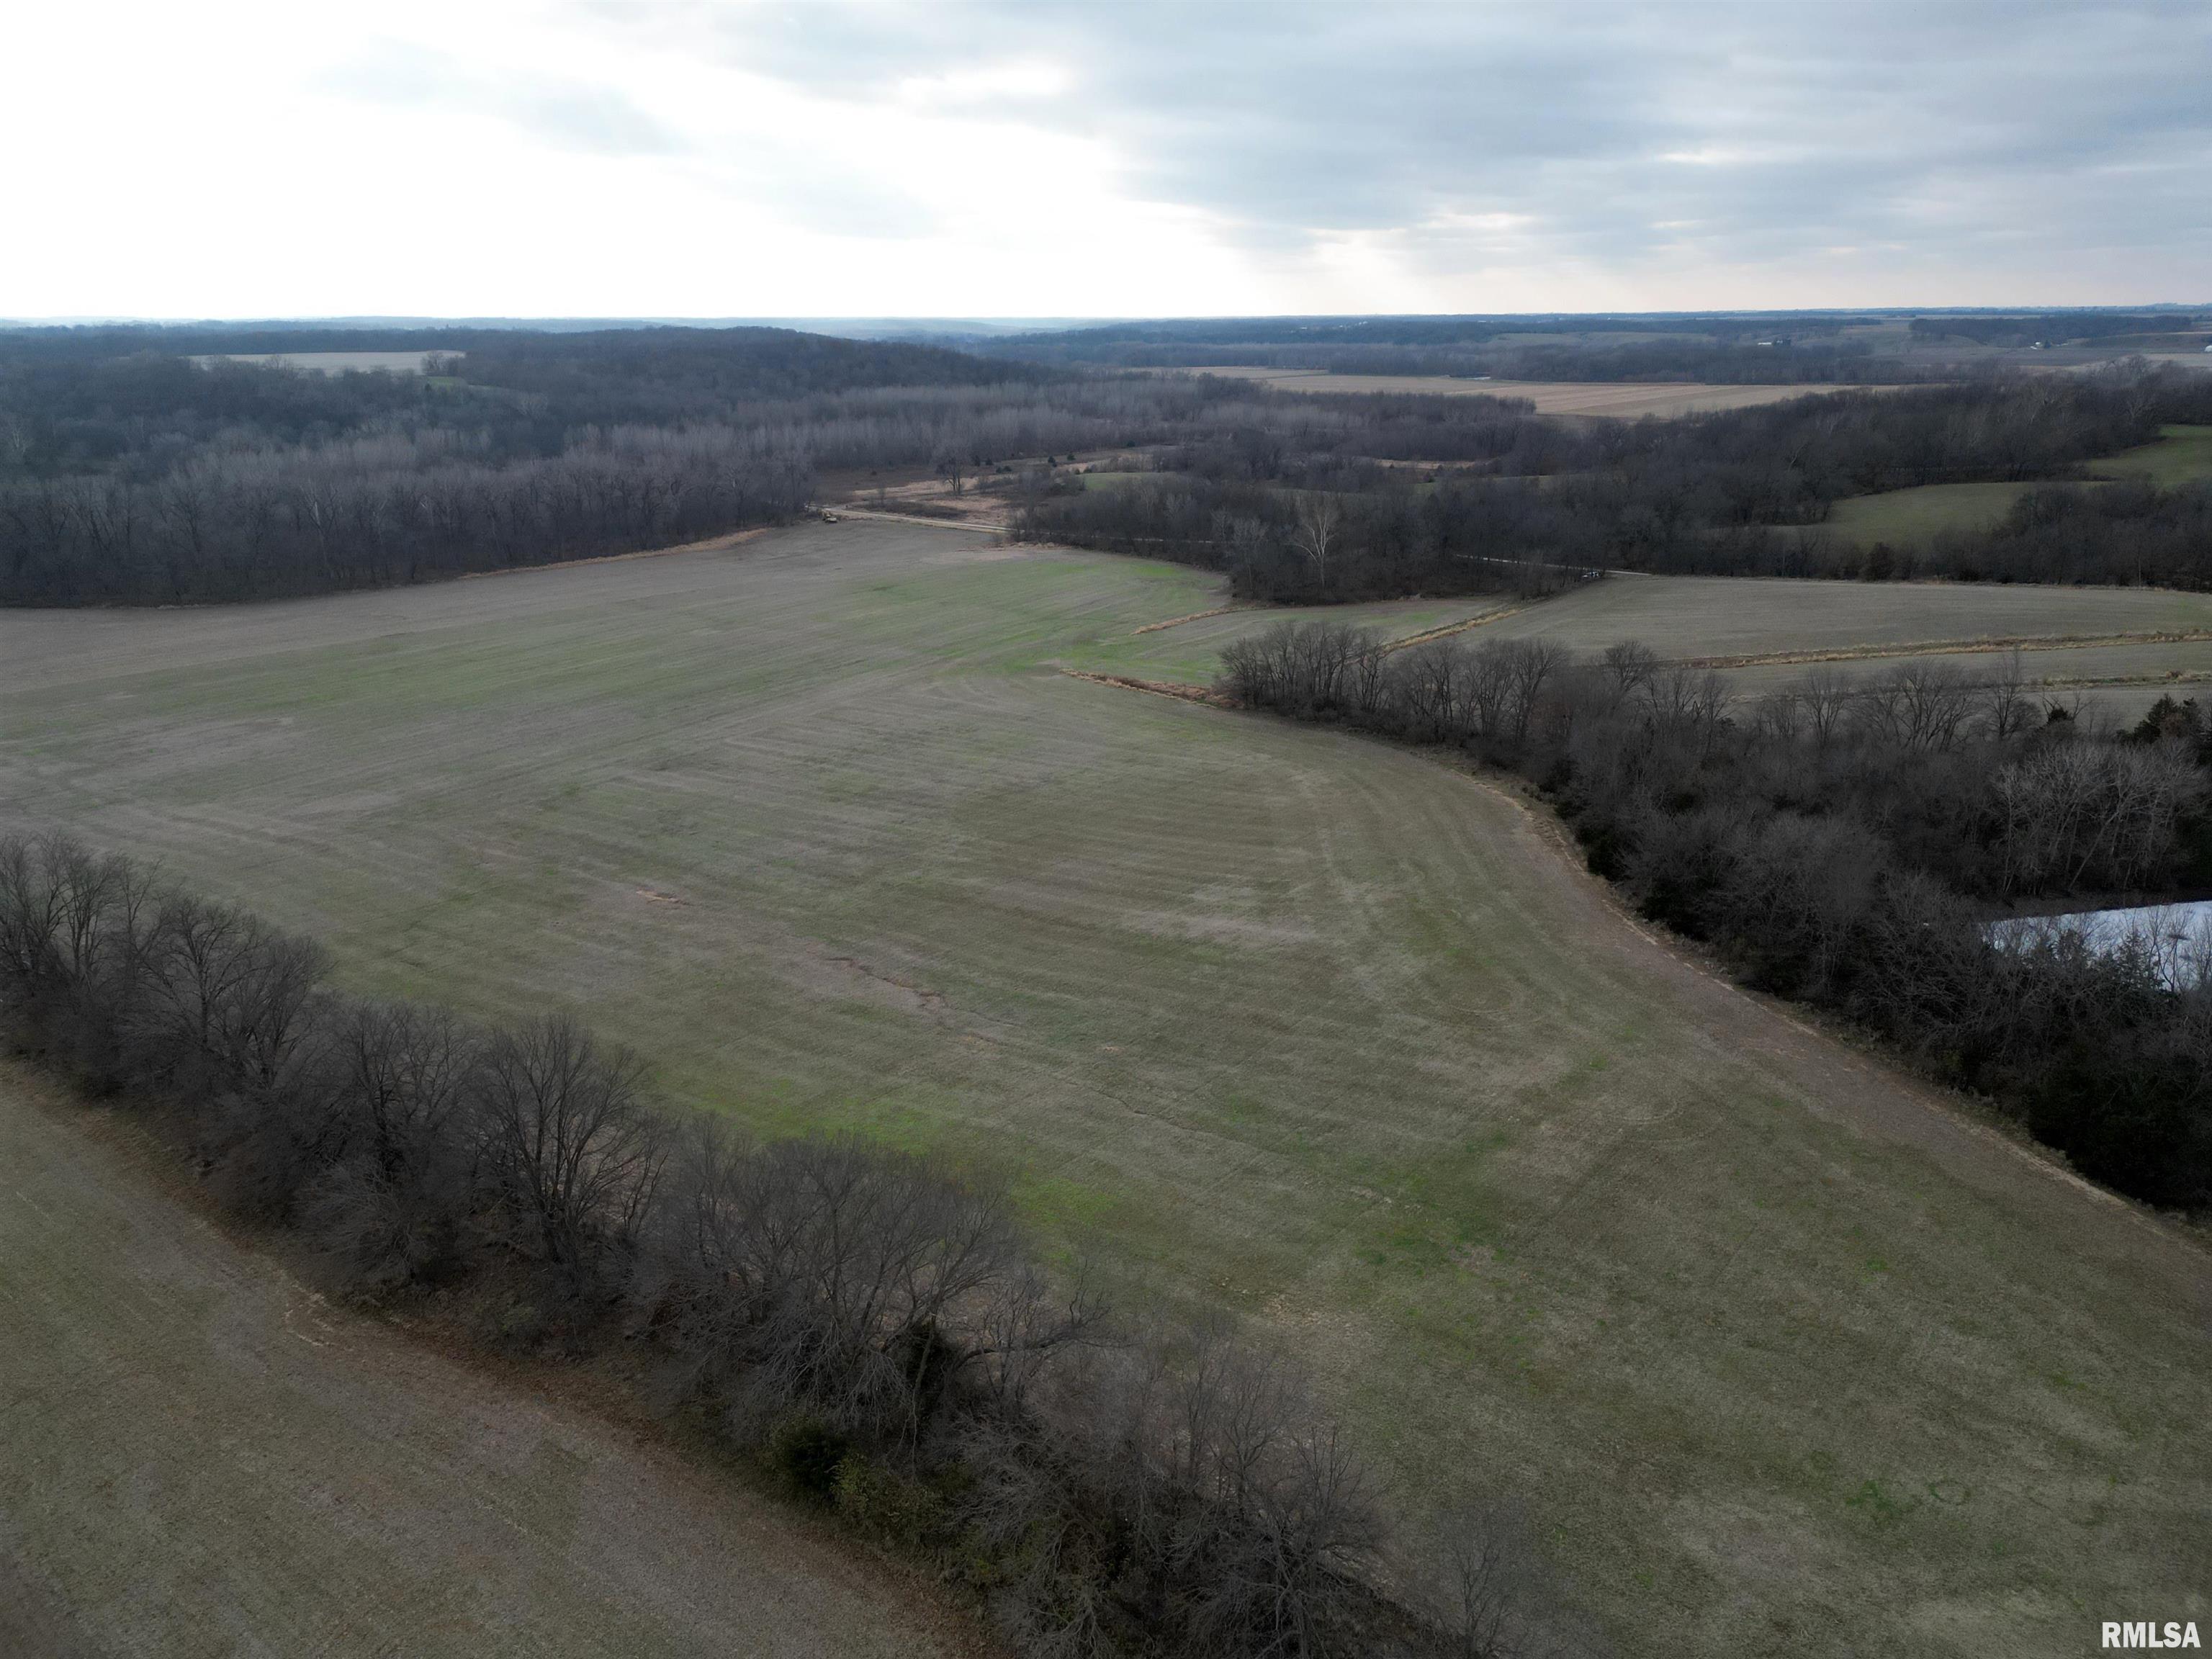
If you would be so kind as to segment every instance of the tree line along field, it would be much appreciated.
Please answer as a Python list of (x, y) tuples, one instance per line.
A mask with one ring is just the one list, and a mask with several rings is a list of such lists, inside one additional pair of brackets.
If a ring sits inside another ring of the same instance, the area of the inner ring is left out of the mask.
[(1095, 671), (1186, 684), (1209, 681), (1221, 648), (1284, 621), (1322, 614), (1402, 642), (1462, 629), (1469, 639), (1544, 637), (1579, 653), (1640, 641), (1670, 659), (1713, 664), (1738, 694), (1753, 696), (1820, 670), (1851, 676), (1885, 672), (1905, 660), (1937, 664), (1976, 680), (2011, 672), (2010, 641), (2023, 642), (2017, 666), (2031, 691), (2047, 680), (2053, 697), (2079, 696), (2132, 720), (2167, 688), (2184, 696), (2212, 674), (2212, 595), (2142, 588), (2060, 588), (2013, 585), (1847, 583), (1808, 580), (1622, 575), (1579, 584), (1541, 600), (1499, 596), (1315, 608), (1255, 607), (1203, 611), (1191, 619), (1102, 641), (1079, 653), (1079, 665)]
[[(1061, 672), (1162, 664), (1218, 592), (1199, 572), (1110, 556), (1007, 550), (959, 531), (853, 522), (775, 532), (726, 549), (241, 610), (0, 616), (0, 799), (9, 824), (61, 823), (326, 940), (350, 989), (441, 999), (489, 1017), (568, 1006), (647, 1055), (668, 1091), (771, 1130), (848, 1128), (1005, 1175), (1048, 1243), (1095, 1254), (1129, 1295), (1235, 1314), (1302, 1357), (1415, 1509), (1474, 1491), (1526, 1505), (1580, 1598), (1632, 1652), (2075, 1653), (2098, 1607), (2188, 1604), (2212, 1542), (2207, 1262), (2200, 1249), (1692, 964), (1626, 921), (1531, 813), (1475, 781), (1390, 745), (1102, 686)], [(1585, 643), (1638, 633), (1677, 655), (1984, 634), (2190, 624), (2199, 600), (2171, 594), (1613, 580), (1494, 623)], [(50, 1528), (58, 1558), (93, 1546)]]
[(9, 1402), (8, 1457), (0, 1461), (0, 1651), (34, 1659), (82, 1659), (109, 1653), (668, 1656), (738, 1651), (793, 1659), (959, 1652), (941, 1613), (865, 1562), (795, 1528), (781, 1508), (570, 1404), (550, 1402), (421, 1347), (377, 1322), (330, 1304), (273, 1261), (252, 1255), (167, 1196), (143, 1156), (14, 1063), (0, 1065), (0, 1153), (10, 1195), (0, 1214), (0, 1389)]

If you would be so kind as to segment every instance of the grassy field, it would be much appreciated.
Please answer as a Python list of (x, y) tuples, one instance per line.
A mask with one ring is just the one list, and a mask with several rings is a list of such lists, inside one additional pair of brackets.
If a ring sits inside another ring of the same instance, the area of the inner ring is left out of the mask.
[[(1064, 660), (1085, 670), (1182, 683), (1208, 682), (1223, 646), (1285, 621), (1323, 617), (1374, 629), (1394, 640), (1469, 623), (1468, 640), (1541, 635), (1584, 653), (1636, 640), (1673, 659), (1834, 655), (1833, 661), (1799, 660), (1726, 666), (1729, 680), (1747, 696), (1777, 688), (1822, 667), (1852, 676), (1887, 672), (1907, 656), (1986, 678), (2004, 668), (2002, 651), (1929, 652), (1911, 648), (1933, 642), (2024, 639), (2023, 672), (2069, 697), (2103, 681), (2128, 681), (2086, 701), (2132, 720), (2165, 690), (2187, 696), (2212, 675), (2212, 640), (2110, 641), (2102, 635), (2212, 631), (2212, 595), (2156, 590), (1619, 576), (1534, 603), (1502, 597), (1330, 607), (1324, 611), (1249, 607), (1200, 615), (1173, 626), (1097, 640), (1070, 650)], [(2100, 643), (2051, 648), (2052, 642), (2087, 636)]]
[(1673, 416), (1756, 406), (1819, 393), (1866, 388), (1814, 385), (1747, 386), (1670, 382), (1543, 382), (1437, 376), (1331, 374), (1328, 372), (1239, 366), (1167, 373), (1200, 373), (1254, 381), (1279, 390), (1326, 394), (1392, 393), (1437, 396), (1483, 396), (1528, 399), (1539, 413), (1625, 418)]
[[(1481, 784), (1394, 747), (1079, 681), (1062, 667), (1194, 674), (1206, 624), (1135, 631), (1221, 604), (1199, 574), (1133, 560), (1002, 549), (959, 532), (851, 522), (801, 527), (733, 549), (240, 611), (0, 615), (0, 813), (71, 826), (325, 938), (354, 988), (447, 998), (490, 1015), (570, 1005), (650, 1055), (666, 1089), (773, 1130), (846, 1127), (1003, 1172), (1048, 1241), (1092, 1244), (1132, 1292), (1246, 1316), (1302, 1355), (1416, 1505), (1474, 1488), (1523, 1502), (1586, 1603), (1634, 1654), (2077, 1654), (2116, 1607), (2203, 1611), (2212, 1541), (2212, 1277), (2202, 1250), (1956, 1116), (1917, 1089), (1706, 975), (1621, 918), (1534, 817)], [(2166, 595), (1618, 579), (1492, 624), (1590, 643), (1640, 634), (1679, 653), (2196, 621), (2211, 602)]]
[[(1626, 639), (1639, 639), (1668, 658), (1725, 658), (1774, 654), (1838, 653), (1836, 661), (1740, 665), (1724, 671), (1739, 690), (1752, 695), (1798, 680), (1818, 667), (1849, 674), (1878, 673), (1896, 667), (1909, 647), (1931, 642), (2018, 639), (2043, 641), (2136, 634), (2212, 631), (2212, 596), (2163, 590), (1954, 584), (1879, 584), (1683, 577), (1617, 577), (1568, 592), (1482, 628), (1476, 636), (1540, 635), (1586, 652)], [(2212, 641), (2166, 641), (2024, 650), (2021, 662), (2030, 680), (2057, 682), (2052, 693), (2070, 700), (2096, 679), (2174, 682), (2117, 686), (2083, 699), (2086, 704), (2131, 721), (2166, 689), (2185, 696), (2199, 675), (2212, 674)], [(1944, 664), (1975, 678), (2001, 672), (2003, 654), (1989, 651), (1927, 655), (1915, 651), (1910, 659)]]
[[(1923, 641), (2212, 630), (2212, 595), (2161, 589), (2068, 587), (1953, 583), (1876, 583), (1622, 574), (1573, 587), (1534, 603), (1502, 595), (1314, 608), (1241, 607), (1161, 630), (1082, 641), (1074, 648), (1083, 667), (1122, 665), (1116, 672), (1135, 672), (1157, 653), (1187, 649), (1175, 636), (1201, 641), (1208, 654), (1229, 640), (1290, 618), (1322, 617), (1376, 629), (1392, 638), (1488, 614), (1500, 618), (1480, 629), (1482, 636), (1549, 636), (1577, 650), (1594, 650), (1626, 640), (1642, 640), (1671, 658), (1902, 647)], [(1227, 604), (1218, 588), (1189, 577), (1200, 611)]]
[(2171, 425), (2162, 428), (2160, 438), (2154, 443), (2130, 450), (2094, 464), (2094, 471), (2102, 477), (2147, 478), (2165, 489), (2212, 478), (2212, 426)]
[[(1834, 532), (1864, 545), (1881, 540), (1899, 547), (1928, 544), (1938, 532), (1948, 530), (1980, 530), (1997, 522), (2031, 484), (1982, 482), (1925, 486), (1846, 499), (1835, 503), (1826, 524)], [(2212, 427), (2172, 425), (2154, 442), (2092, 463), (2091, 471), (2098, 479), (2145, 478), (2166, 489), (2212, 477)]]
[(721, 1652), (799, 1659), (947, 1653), (912, 1592), (852, 1552), (807, 1537), (784, 1511), (605, 1423), (451, 1364), (389, 1328), (331, 1307), (272, 1262), (243, 1249), (172, 1200), (132, 1156), (11, 1066), (0, 1067), (0, 1158), (9, 1192), (0, 1208), (0, 1396), (7, 1401), (7, 1455), (0, 1460), (0, 1652), (41, 1659), (132, 1655), (553, 1656), (613, 1659)]
[(1966, 483), (1918, 487), (1839, 500), (1832, 507), (1826, 526), (1842, 537), (1863, 544), (1886, 542), (1893, 546), (1925, 545), (1943, 530), (1983, 530), (2000, 521), (2027, 486), (2012, 483)]

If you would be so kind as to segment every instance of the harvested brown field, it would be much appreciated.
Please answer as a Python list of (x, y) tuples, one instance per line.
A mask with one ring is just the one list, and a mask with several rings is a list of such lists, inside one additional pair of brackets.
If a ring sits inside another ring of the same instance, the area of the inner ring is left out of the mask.
[(274, 1261), (240, 1246), (174, 1197), (122, 1124), (63, 1102), (11, 1064), (0, 1067), (0, 1158), (9, 1187), (0, 1212), (0, 1396), (7, 1401), (6, 1455), (0, 1459), (0, 1653), (62, 1659), (237, 1654), (626, 1659), (722, 1653), (798, 1659), (961, 1652), (961, 1638), (914, 1588), (840, 1542), (816, 1537), (803, 1520), (630, 1428), (446, 1358), (398, 1328), (331, 1305)]

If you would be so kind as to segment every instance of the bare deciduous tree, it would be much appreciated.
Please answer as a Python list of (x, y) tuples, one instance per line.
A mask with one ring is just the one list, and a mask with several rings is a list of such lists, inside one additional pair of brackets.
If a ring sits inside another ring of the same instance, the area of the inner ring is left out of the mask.
[(1295, 512), (1295, 537), (1298, 549), (1306, 560), (1313, 582), (1317, 587), (1327, 587), (1329, 575), (1329, 559), (1342, 519), (1342, 507), (1334, 495), (1310, 490), (1298, 496)]
[(539, 1259), (574, 1273), (587, 1269), (599, 1244), (627, 1240), (652, 1194), (664, 1139), (639, 1098), (643, 1065), (626, 1051), (603, 1047), (571, 1019), (549, 1015), (495, 1034), (475, 1073), (473, 1109), (482, 1139), (482, 1166), (496, 1194), (512, 1214), (519, 1245)]

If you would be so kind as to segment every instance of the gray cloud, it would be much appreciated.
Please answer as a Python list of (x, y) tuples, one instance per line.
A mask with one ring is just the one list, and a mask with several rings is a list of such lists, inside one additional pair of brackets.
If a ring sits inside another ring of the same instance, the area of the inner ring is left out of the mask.
[[(1344, 233), (1389, 235), (1419, 267), (1443, 272), (1506, 246), (1523, 259), (1575, 261), (1625, 270), (1662, 259), (1741, 265), (1849, 258), (1920, 282), (1946, 271), (1996, 280), (2069, 270), (2212, 291), (2212, 6), (2196, 4), (1054, 5), (974, 4), (594, 9), (593, 24), (856, 103), (890, 97), (908, 80), (1036, 58), (1063, 65), (1075, 82), (1064, 97), (998, 106), (1006, 119), (1108, 142), (1126, 161), (1132, 195), (1204, 210), (1250, 249), (1279, 252)], [(1507, 216), (1516, 228), (1468, 230)]]

